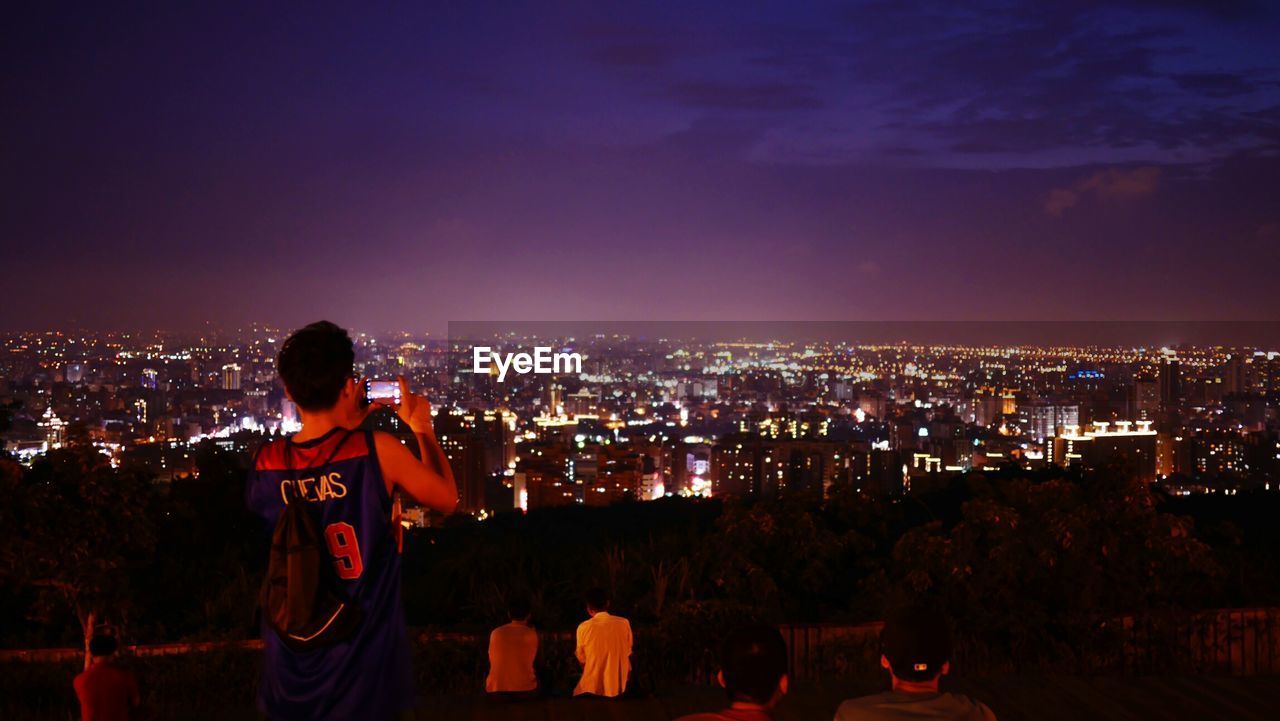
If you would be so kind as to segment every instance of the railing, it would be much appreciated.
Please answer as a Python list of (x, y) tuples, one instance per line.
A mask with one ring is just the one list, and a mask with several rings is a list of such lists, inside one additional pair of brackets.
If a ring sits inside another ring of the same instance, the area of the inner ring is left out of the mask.
[(1199, 612), (1183, 618), (1150, 617), (1138, 620), (1128, 618), (1124, 620), (1125, 640), (1123, 651), (1125, 670), (1137, 674), (1172, 668), (1192, 673), (1220, 674), (1242, 676), (1280, 674), (1280, 608), (1254, 608), (1250, 609), (1221, 609)]
[[(1256, 608), (1252, 609), (1217, 609), (1181, 616), (1126, 618), (1120, 624), (1121, 632), (1112, 652), (1101, 654), (1088, 672), (1119, 671), (1135, 675), (1170, 671), (1241, 676), (1280, 674), (1280, 608)], [(803, 680), (864, 677), (878, 674), (880, 622), (855, 625), (786, 625), (779, 627), (788, 645), (793, 679)], [(224, 650), (261, 650), (261, 640), (241, 640), (129, 646), (122, 649), (126, 654), (140, 656), (162, 656)], [(0, 662), (67, 662), (82, 659), (83, 650), (76, 647), (20, 650), (0, 650)], [(429, 647), (433, 641), (461, 643), (483, 653), (485, 637), (476, 634), (423, 632), (414, 637), (421, 645)], [(543, 643), (549, 651), (552, 644), (572, 646), (572, 632), (543, 632)], [(637, 630), (637, 645), (648, 631), (642, 627)], [(973, 668), (968, 672), (981, 675), (983, 669)]]
[[(262, 650), (263, 642), (257, 638), (249, 640), (228, 640), (123, 646), (119, 649), (122, 654), (143, 657), (176, 655), (227, 650)], [(26, 649), (0, 649), (0, 662), (11, 661), (46, 663), (59, 663), (84, 659), (84, 648), (58, 648)]]
[(833, 625), (825, 624), (780, 626), (780, 630), (787, 644), (790, 655), (791, 676), (798, 680), (817, 680), (821, 678), (867, 676), (875, 673), (880, 655), (878, 638), (883, 622), (853, 625)]

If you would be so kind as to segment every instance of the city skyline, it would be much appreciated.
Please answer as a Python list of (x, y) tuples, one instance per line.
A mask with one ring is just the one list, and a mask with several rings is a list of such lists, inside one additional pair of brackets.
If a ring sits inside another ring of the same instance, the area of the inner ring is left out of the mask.
[[(510, 338), (552, 340), (560, 342), (610, 336), (641, 341), (664, 340), (703, 343), (745, 342), (752, 343), (832, 343), (851, 347), (885, 345), (1035, 348), (1124, 348), (1149, 350), (1206, 347), (1254, 349), (1266, 352), (1280, 347), (1280, 321), (820, 321), (795, 319), (786, 321), (694, 321), (680, 320), (610, 321), (522, 320), (449, 321), (438, 329), (378, 329), (356, 325), (346, 329), (362, 342), (423, 342), (449, 345), (469, 358), (473, 345)], [(148, 342), (174, 347), (211, 346), (269, 337), (282, 338), (295, 328), (256, 321), (238, 327), (209, 323), (175, 330), (145, 327), (103, 330), (71, 325), (0, 331), (8, 345), (23, 343), (23, 339), (48, 336), (80, 341), (114, 339), (134, 344)]]
[(1272, 196), (1280, 181), (1280, 71), (1272, 44), (1280, 18), (1262, 2), (1059, 5), (1022, 2), (960, 9), (879, 4), (763, 4), (747, 12), (727, 3), (622, 9), (585, 6), (437, 7), (388, 12), (318, 5), (304, 15), (286, 8), (85, 8), (73, 14), (28, 6), (11, 22), (3, 82), (15, 102), (4, 116), (7, 210), (0, 232), (10, 283), (0, 314), (0, 330), (57, 327), (198, 329), (206, 320), (228, 327), (257, 320), (291, 328), (322, 316), (358, 328), (434, 330), (455, 319), (752, 319), (1271, 320), (1280, 223)]
[[(1280, 385), (1280, 351), (1263, 347), (1012, 346), (976, 344), (855, 343), (841, 340), (682, 340), (635, 334), (655, 324), (628, 324), (595, 334), (567, 324), (537, 323), (484, 339), (503, 351), (547, 345), (579, 357), (574, 367), (541, 373), (482, 373), (471, 367), (471, 340), (355, 335), (356, 373), (372, 378), (406, 377), (411, 387), (433, 399), (438, 436), (459, 480), (461, 509), (482, 519), (504, 509), (570, 504), (604, 505), (628, 498), (651, 500), (677, 495), (755, 496), (819, 491), (893, 496), (943, 484), (972, 471), (1032, 472), (1136, 462), (1138, 477), (1178, 495), (1193, 491), (1234, 494), (1241, 488), (1271, 490), (1280, 453), (1271, 404)], [(5, 338), (10, 352), (0, 362), (0, 441), (25, 464), (62, 447), (91, 444), (116, 464), (143, 465), (165, 482), (194, 473), (195, 451), (208, 442), (243, 455), (265, 440), (298, 431), (300, 415), (280, 384), (274, 360), (285, 335), (261, 326), (239, 340), (35, 333)], [(494, 328), (479, 324), (465, 329), (477, 339)], [(390, 417), (373, 423), (383, 430), (402, 431)], [(768, 328), (770, 324), (738, 324), (734, 331)]]

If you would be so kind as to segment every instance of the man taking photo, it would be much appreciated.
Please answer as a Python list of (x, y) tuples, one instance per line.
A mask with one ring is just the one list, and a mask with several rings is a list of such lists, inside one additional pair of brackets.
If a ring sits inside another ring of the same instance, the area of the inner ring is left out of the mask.
[[(354, 347), (348, 332), (325, 320), (297, 330), (282, 346), (276, 363), (288, 397), (298, 406), (302, 427), (293, 437), (268, 443), (259, 449), (247, 482), (248, 507), (270, 525), (282, 522), (286, 504), (300, 504), (309, 518), (305, 525), (324, 545), (322, 582), (331, 582), (336, 596), (356, 608), (354, 627), (328, 643), (321, 627), (312, 638), (285, 637), (277, 629), (264, 627), (265, 665), (259, 695), (259, 708), (270, 719), (390, 719), (412, 706), (414, 699), (410, 651), (401, 596), (401, 561), (392, 512), (397, 489), (427, 508), (448, 513), (457, 505), (457, 489), (448, 461), (437, 442), (428, 400), (412, 393), (400, 377), (400, 404), (392, 407), (416, 437), (421, 461), (391, 434), (358, 429), (372, 408), (365, 399), (364, 382), (354, 374)], [(291, 606), (304, 592), (295, 593), (291, 555), (286, 596)], [(296, 547), (274, 541), (273, 555), (291, 553)]]

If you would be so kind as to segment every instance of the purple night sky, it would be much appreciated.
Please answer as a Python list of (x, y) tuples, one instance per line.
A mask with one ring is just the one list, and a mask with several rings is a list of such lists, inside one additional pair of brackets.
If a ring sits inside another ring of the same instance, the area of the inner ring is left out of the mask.
[(231, 326), (253, 320), (292, 325), (324, 317), (363, 329), (441, 330), (450, 319), (1277, 319), (1280, 223), (1280, 14), (1262, 2), (1026, 2), (985, 3), (636, 3), (630, 8), (595, 2), (405, 4), (393, 11), (364, 4), (157, 3), (151, 8), (30, 3), (6, 17), (3, 71), (2, 330), (59, 326), (184, 328), (207, 320)]

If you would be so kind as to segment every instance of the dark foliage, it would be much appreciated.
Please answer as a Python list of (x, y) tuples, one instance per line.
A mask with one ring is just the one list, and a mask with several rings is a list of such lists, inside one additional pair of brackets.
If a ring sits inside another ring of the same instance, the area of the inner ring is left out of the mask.
[[(880, 618), (884, 608), (907, 595), (937, 597), (953, 615), (963, 651), (1000, 664), (1087, 655), (1089, 643), (1107, 644), (1117, 616), (1155, 612), (1175, 614), (1206, 607), (1280, 604), (1274, 519), (1278, 504), (1274, 496), (1170, 500), (1104, 473), (1083, 477), (1060, 473), (965, 476), (931, 494), (902, 499), (875, 499), (841, 490), (822, 504), (807, 496), (756, 502), (682, 500), (502, 513), (483, 522), (454, 516), (435, 528), (409, 534), (405, 548), (405, 600), (411, 626), (481, 633), (506, 620), (507, 600), (518, 595), (530, 601), (536, 626), (567, 631), (583, 618), (582, 591), (596, 585), (609, 590), (615, 611), (681, 645), (650, 653), (655, 676), (695, 676), (729, 625), (748, 618), (771, 622), (859, 622)], [(199, 477), (152, 485), (143, 470), (110, 468), (83, 448), (53, 453), (28, 470), (1, 460), (0, 479), (8, 502), (0, 506), (3, 638), (5, 646), (78, 645), (86, 607), (123, 627), (126, 644), (256, 636), (254, 601), (265, 557), (265, 528), (244, 510), (242, 459), (207, 443), (198, 453)]]

